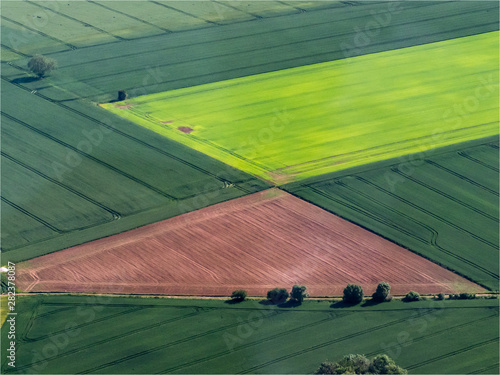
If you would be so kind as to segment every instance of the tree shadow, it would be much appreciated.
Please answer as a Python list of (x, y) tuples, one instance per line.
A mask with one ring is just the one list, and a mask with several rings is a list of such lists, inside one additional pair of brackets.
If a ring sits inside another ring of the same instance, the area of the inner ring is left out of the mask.
[(24, 84), (33, 82), (43, 79), (40, 77), (28, 76), (30, 77), (22, 77), (14, 79), (11, 82), (15, 84)]
[(273, 305), (276, 304), (271, 301), (267, 300), (266, 300), (262, 300), (258, 302), (259, 304), (264, 305)]
[(290, 300), (283, 303), (278, 304), (277, 306), (280, 308), (291, 308), (296, 307), (301, 305), (301, 303), (296, 301), (290, 301)]
[(365, 300), (365, 302), (360, 306), (365, 307), (366, 307), (378, 305), (382, 303), (384, 303), (384, 301), (380, 301), (372, 298), (373, 299)]
[(329, 306), (332, 308), (347, 308), (357, 306), (359, 306), (359, 303), (355, 304), (353, 303), (349, 303), (342, 300), (334, 302)]
[(229, 304), (238, 304), (244, 302), (244, 300), (236, 299), (227, 299), (229, 300), (225, 300), (224, 303)]

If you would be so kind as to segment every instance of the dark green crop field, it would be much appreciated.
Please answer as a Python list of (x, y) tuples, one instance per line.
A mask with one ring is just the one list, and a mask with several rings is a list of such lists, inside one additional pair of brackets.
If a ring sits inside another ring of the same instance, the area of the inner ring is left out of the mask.
[[(41, 47), (30, 51), (44, 52), (43, 46), (47, 45), (47, 55), (59, 61), (59, 69), (48, 78), (41, 81), (23, 82), (25, 86), (55, 100), (71, 100), (79, 96), (102, 102), (115, 99), (117, 90), (126, 89), (132, 97), (278, 70), (429, 43), (498, 30), (498, 2), (400, 2), (396, 4), (368, 2), (319, 2), (305, 12), (298, 11), (299, 4), (278, 16), (269, 9), (260, 13), (271, 12), (272, 17), (255, 16), (248, 20), (244, 18), (231, 18), (233, 9), (226, 7), (231, 24), (207, 24), (206, 28), (152, 35), (146, 32), (141, 38), (118, 39), (110, 34), (98, 31), (110, 26), (101, 21), (87, 28), (81, 24), (89, 22), (84, 13), (71, 10), (75, 5), (60, 8), (56, 14), (30, 2), (29, 7), (53, 15), (39, 30), (29, 31), (25, 44), (18, 42), (16, 47), (9, 38), (12, 33), (10, 25), (18, 12), (7, 8), (3, 16), (9, 29), (2, 33), (2, 43), (12, 54), (33, 53), (19, 50), (35, 41)], [(53, 39), (37, 41), (46, 33), (57, 39), (68, 37), (52, 29), (60, 18), (65, 22), (75, 23), (75, 33), (85, 45), (80, 45), (71, 39), (63, 39), (59, 44)], [(10, 80), (21, 79), (28, 75), (23, 70), (28, 59), (24, 58), (11, 62), (18, 70), (1, 73)], [(78, 3), (78, 7), (104, 14), (121, 6), (109, 4), (104, 9), (93, 2), (89, 6)], [(157, 9), (159, 16), (168, 9), (146, 1), (142, 11)], [(218, 2), (196, 2), (197, 6), (186, 12), (199, 11), (208, 6), (217, 7)], [(131, 4), (123, 6), (123, 12), (130, 14)], [(53, 90), (53, 85), (65, 88), (63, 92)], [(177, 7), (182, 2), (173, 2)], [(85, 30), (77, 33), (81, 27)], [(82, 18), (79, 24), (76, 20)]]
[[(312, 373), (325, 359), (336, 360), (349, 353), (363, 353), (371, 356), (381, 353), (387, 353), (410, 372), (417, 374), (498, 372), (498, 300), (438, 301), (426, 301), (407, 303), (395, 301), (378, 305), (336, 308), (340, 303), (308, 301), (297, 307), (280, 307), (252, 301), (229, 305), (219, 300), (197, 300), (105, 297), (32, 296), (20, 297), (17, 306), (17, 347), (16, 370), (10, 370), (3, 356), (2, 373), (68, 374), (83, 373), (101, 374), (206, 373)], [(2, 327), (2, 335), (6, 334), (9, 324)]]
[(391, 160), (379, 165), (374, 164), (342, 172), (325, 175), (285, 186), (287, 191), (360, 225), (455, 271), (493, 290), (498, 290), (499, 272), (499, 223), (498, 136), (466, 144), (459, 144), (443, 150), (428, 151), (418, 155), (413, 155)]
[(181, 145), (163, 138), (130, 123), (110, 116), (101, 108), (75, 104), (69, 108), (5, 82), (2, 86), (2, 176), (2, 222), (1, 227), (3, 260), (19, 261), (160, 220), (222, 201), (238, 197), (264, 189), (267, 185), (257, 179)]

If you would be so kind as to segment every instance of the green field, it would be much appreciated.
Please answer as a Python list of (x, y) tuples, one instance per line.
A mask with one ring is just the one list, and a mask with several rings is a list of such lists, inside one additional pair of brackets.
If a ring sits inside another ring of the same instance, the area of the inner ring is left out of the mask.
[(499, 274), (499, 223), (498, 136), (468, 144), (457, 145), (443, 150), (431, 151), (360, 168), (318, 177), (285, 186), (287, 191), (366, 228), (451, 269), (493, 290), (498, 290)]
[(405, 303), (400, 301), (364, 307), (332, 308), (340, 303), (307, 301), (301, 306), (291, 308), (263, 305), (254, 300), (235, 305), (229, 305), (219, 300), (146, 299), (142, 298), (36, 296), (19, 298), (17, 305), (17, 356), (16, 371), (10, 371), (2, 357), (2, 373), (26, 373), (49, 374), (88, 373), (97, 374), (124, 373), (294, 373), (299, 374), (312, 373), (323, 360), (336, 360), (349, 353), (361, 353), (372, 355), (386, 352), (411, 373), (421, 374), (487, 372), (498, 373), (498, 300), (452, 301), (428, 301)]
[[(495, 84), (498, 80), (498, 31), (474, 36), (280, 71), (139, 97), (122, 102), (105, 104), (104, 108), (169, 138), (192, 147), (228, 164), (269, 181), (279, 184), (438, 147), (472, 139), (498, 134), (498, 89)], [(481, 78), (489, 82), (472, 110), (458, 121), (452, 110), (456, 104), (464, 102), (481, 84)], [(193, 131), (188, 134), (179, 131), (178, 127), (188, 127)], [(126, 109), (117, 107), (124, 104), (131, 105)]]
[[(91, 240), (120, 232), (264, 189), (266, 185), (257, 179), (208, 157), (113, 116), (100, 108), (75, 104), (71, 107), (52, 102), (10, 84), (2, 84), (2, 174), (9, 177), (2, 180), (2, 251), (5, 260), (19, 261)], [(25, 110), (37, 107), (37, 111)]]

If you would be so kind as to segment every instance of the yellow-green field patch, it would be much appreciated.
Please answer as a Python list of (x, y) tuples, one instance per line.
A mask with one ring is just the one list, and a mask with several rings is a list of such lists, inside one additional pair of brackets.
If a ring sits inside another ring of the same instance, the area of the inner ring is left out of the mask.
[(273, 72), (134, 98), (123, 102), (103, 104), (105, 108), (152, 130), (207, 154), (230, 165), (279, 184), (355, 166), (491, 135), (498, 134), (498, 31), (468, 37)]

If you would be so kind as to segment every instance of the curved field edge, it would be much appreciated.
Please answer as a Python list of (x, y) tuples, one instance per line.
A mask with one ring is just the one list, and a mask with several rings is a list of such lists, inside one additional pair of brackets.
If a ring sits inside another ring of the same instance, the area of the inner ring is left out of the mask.
[(492, 290), (498, 290), (498, 136), (495, 136), (363, 166), (312, 178), (283, 186), (284, 190), (377, 234), (434, 262)]
[[(496, 134), (498, 134), (498, 56), (498, 31), (473, 36), (268, 73), (139, 97), (116, 103), (102, 104), (104, 108), (169, 138), (194, 148), (228, 164), (269, 181), (280, 184), (360, 165)], [(467, 117), (461, 114), (465, 107)], [(470, 94), (475, 95), (468, 104)]]
[[(350, 307), (334, 302), (305, 301), (301, 306), (287, 307), (262, 304), (257, 301), (248, 301), (238, 304), (228, 304), (218, 300), (131, 298), (103, 296), (19, 296), (18, 301), (19, 312), (17, 323), (18, 337), (17, 370), (29, 373), (168, 373), (198, 373), (202, 372), (219, 373), (311, 373), (326, 359), (337, 360), (347, 353), (363, 353), (371, 356), (385, 352), (412, 373), (448, 373), (446, 366), (453, 362), (453, 373), (464, 373), (489, 368), (498, 371), (498, 300), (438, 301), (426, 301), (407, 303), (396, 301), (374, 305), (361, 305)], [(58, 351), (43, 349), (54, 343), (60, 343)], [(2, 363), (3, 373), (11, 373), (4, 357)], [(470, 354), (476, 354), (478, 350), (482, 353), (479, 357)], [(2, 337), (7, 333), (4, 325)], [(294, 340), (298, 335), (302, 340)]]

